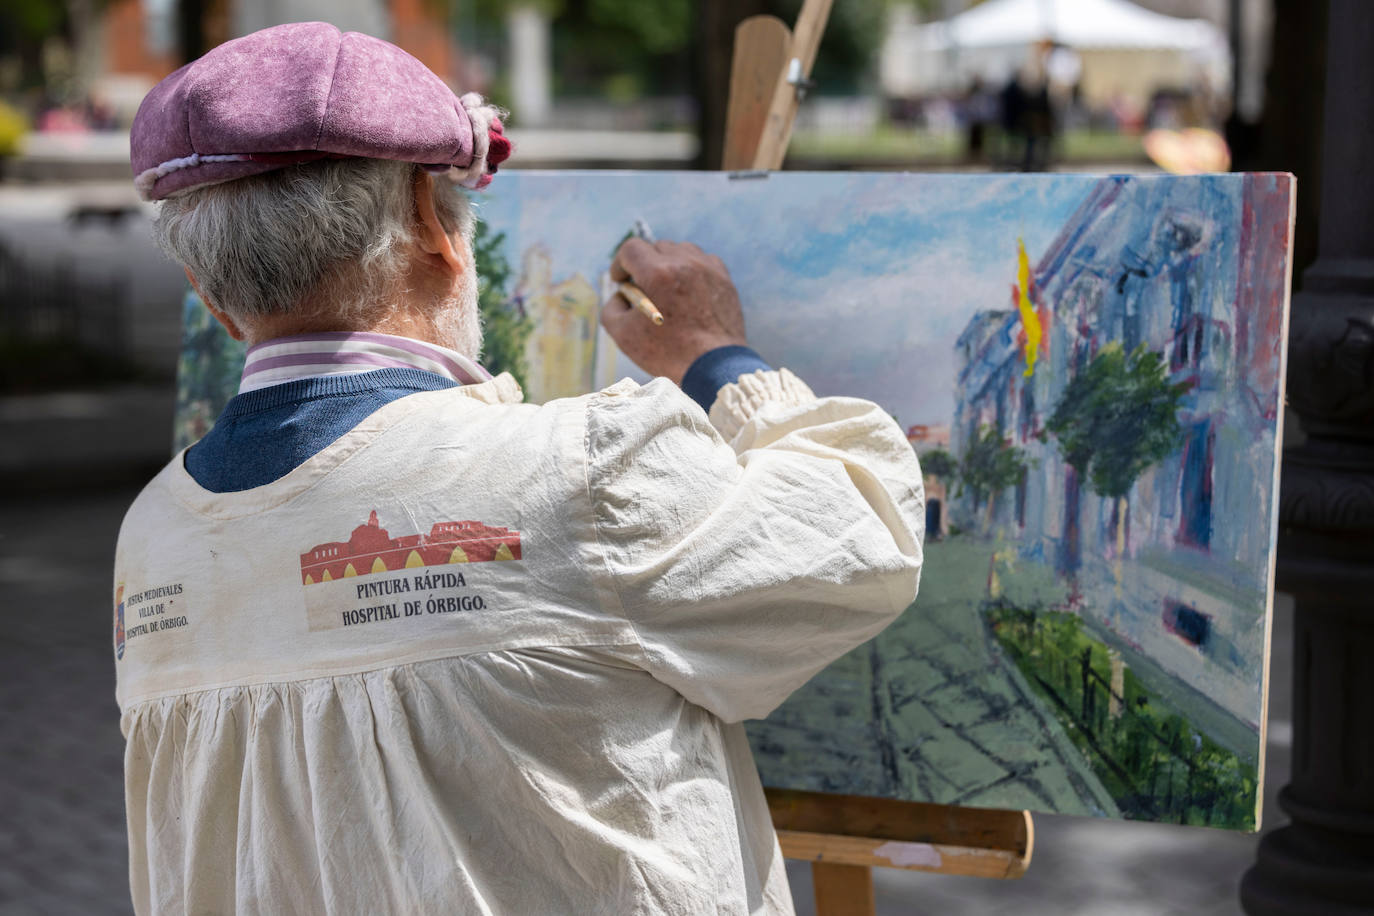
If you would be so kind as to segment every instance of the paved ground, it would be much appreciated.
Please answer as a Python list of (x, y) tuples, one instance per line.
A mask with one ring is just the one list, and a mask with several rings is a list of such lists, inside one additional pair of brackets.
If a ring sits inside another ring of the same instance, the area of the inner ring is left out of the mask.
[(108, 603), (114, 539), (122, 513), (138, 489), (125, 483), (94, 491), (22, 494), (9, 490), (0, 507), (0, 590), (4, 595), (4, 624), (0, 631), (0, 705), (4, 721), (0, 745), (0, 914), (112, 914), (129, 912), (122, 789), (122, 742), (114, 696)]
[[(158, 390), (126, 390), (76, 398), (0, 399), (0, 440), (12, 449), (0, 476), (0, 594), (5, 595), (0, 641), (0, 915), (128, 913), (121, 779), (122, 745), (113, 698), (109, 597), (113, 544), (123, 510), (135, 495), (148, 468), (165, 457), (171, 399)], [(1216, 831), (1076, 818), (1037, 816), (1034, 860), (1027, 876), (1018, 882), (998, 882), (889, 870), (874, 873), (880, 914), (1204, 914), (1237, 914), (1236, 890), (1241, 874), (1254, 860), (1255, 838)], [(1276, 821), (1273, 797), (1288, 772), (1291, 609), (1281, 601), (1277, 620), (1266, 822)], [(789, 863), (799, 913), (811, 913), (809, 872), (805, 863)], [(17, 465), (29, 470), (19, 485), (10, 473)], [(60, 473), (37, 473), (44, 466), (59, 467)]]
[[(170, 455), (174, 396), (170, 383), (161, 387), (125, 386), (99, 393), (76, 391), (50, 393), (26, 397), (0, 397), (0, 481), (19, 487), (62, 488), (68, 486), (87, 488), (99, 484), (115, 484), (142, 475), (150, 477)], [(154, 448), (151, 443), (166, 443), (165, 448)], [(10, 533), (0, 530), (0, 539)]]

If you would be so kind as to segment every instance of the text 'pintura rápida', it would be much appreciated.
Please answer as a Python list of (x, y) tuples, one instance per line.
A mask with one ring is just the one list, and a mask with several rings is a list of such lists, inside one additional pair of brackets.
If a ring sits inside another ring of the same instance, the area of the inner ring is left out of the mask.
[(463, 573), (431, 572), (412, 576), (391, 578), (356, 584), (356, 597), (361, 599), (414, 593), (415, 598), (340, 611), (344, 627), (389, 620), (485, 609), (486, 603), (480, 595), (435, 595), (434, 591), (467, 588)]

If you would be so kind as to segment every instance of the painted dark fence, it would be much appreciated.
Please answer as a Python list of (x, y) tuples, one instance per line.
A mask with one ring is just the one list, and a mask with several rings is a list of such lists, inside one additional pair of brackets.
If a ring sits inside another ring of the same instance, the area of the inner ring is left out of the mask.
[(983, 611), (991, 636), (1003, 647), (1088, 760), (1127, 818), (1242, 829), (1254, 829), (1253, 794), (1257, 785), (1256, 768), (1215, 743), (1137, 679), (1117, 652), (1090, 636), (1074, 613), (1026, 610), (991, 602)]

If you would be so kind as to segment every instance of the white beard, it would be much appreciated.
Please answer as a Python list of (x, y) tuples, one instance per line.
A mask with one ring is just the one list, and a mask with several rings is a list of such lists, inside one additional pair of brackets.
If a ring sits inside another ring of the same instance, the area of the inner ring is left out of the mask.
[(463, 273), (460, 288), (454, 293), (444, 298), (435, 310), (433, 322), (434, 342), (468, 357), (476, 362), (480, 359), (482, 344), (482, 330), (481, 317), (478, 305), (478, 289), (475, 271), (470, 268)]

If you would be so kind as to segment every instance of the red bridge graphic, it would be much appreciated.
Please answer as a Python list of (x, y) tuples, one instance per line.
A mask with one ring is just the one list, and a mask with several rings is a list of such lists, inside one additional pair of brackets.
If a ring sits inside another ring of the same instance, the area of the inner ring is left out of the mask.
[(392, 538), (379, 525), (377, 514), (373, 509), (366, 524), (355, 528), (347, 541), (321, 544), (300, 555), (302, 583), (306, 585), (352, 576), (455, 563), (521, 559), (520, 533), (506, 528), (494, 527), (475, 521), (452, 521), (435, 523), (428, 535), (414, 534)]

